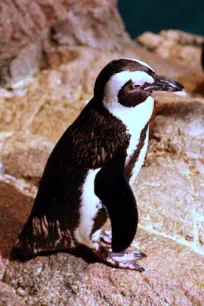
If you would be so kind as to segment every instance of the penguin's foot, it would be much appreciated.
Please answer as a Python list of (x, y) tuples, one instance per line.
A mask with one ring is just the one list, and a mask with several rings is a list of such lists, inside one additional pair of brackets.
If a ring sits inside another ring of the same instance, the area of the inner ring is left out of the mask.
[[(102, 243), (107, 245), (107, 247), (110, 247), (112, 243), (112, 231), (110, 230), (105, 230), (104, 232), (100, 234), (100, 240)], [(131, 244), (132, 247), (135, 247), (133, 246), (135, 245)]]
[(132, 251), (127, 251), (116, 253), (111, 251), (111, 249), (100, 246), (100, 248), (98, 251), (94, 251), (94, 252), (100, 259), (101, 260), (111, 266), (117, 268), (129, 269), (134, 270), (141, 272), (145, 271), (144, 268), (135, 263), (137, 261), (147, 256), (143, 253), (136, 250)]
[(103, 243), (104, 243), (108, 245), (111, 245), (112, 241), (112, 234), (111, 230), (105, 230), (102, 234), (101, 232), (100, 239)]

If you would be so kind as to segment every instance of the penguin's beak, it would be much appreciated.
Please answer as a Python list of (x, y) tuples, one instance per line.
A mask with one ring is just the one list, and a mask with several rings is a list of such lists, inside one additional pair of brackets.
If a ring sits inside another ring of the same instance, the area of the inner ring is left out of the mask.
[(184, 87), (180, 83), (167, 78), (163, 76), (158, 75), (154, 74), (156, 75), (153, 75), (154, 81), (152, 84), (145, 83), (142, 88), (144, 90), (149, 92), (156, 91), (169, 91), (171, 92), (182, 91), (182, 90)]

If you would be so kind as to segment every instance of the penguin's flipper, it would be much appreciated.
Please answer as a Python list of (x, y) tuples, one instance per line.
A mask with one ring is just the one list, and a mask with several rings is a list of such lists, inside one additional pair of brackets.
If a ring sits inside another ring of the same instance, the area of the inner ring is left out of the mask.
[(135, 197), (134, 196), (129, 184), (124, 174), (124, 167), (118, 167), (118, 164), (111, 163), (104, 166), (97, 174), (95, 180), (95, 193), (100, 199), (107, 210), (109, 216), (111, 221), (112, 229), (112, 248), (113, 252), (120, 252), (124, 250), (129, 247), (136, 233), (138, 220), (138, 215)]

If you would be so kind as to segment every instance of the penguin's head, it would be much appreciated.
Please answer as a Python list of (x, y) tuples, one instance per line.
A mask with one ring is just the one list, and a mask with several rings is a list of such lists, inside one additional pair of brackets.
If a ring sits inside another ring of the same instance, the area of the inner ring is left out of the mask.
[(179, 83), (169, 79), (163, 76), (157, 75), (152, 68), (145, 63), (141, 61), (133, 59), (124, 59), (112, 60), (107, 66), (105, 66), (96, 79), (94, 91), (94, 96), (98, 98), (102, 98), (103, 103), (105, 107), (109, 108), (113, 104), (119, 104), (125, 107), (131, 108), (136, 106), (146, 101), (153, 91), (169, 91), (173, 92), (182, 90), (183, 86)]

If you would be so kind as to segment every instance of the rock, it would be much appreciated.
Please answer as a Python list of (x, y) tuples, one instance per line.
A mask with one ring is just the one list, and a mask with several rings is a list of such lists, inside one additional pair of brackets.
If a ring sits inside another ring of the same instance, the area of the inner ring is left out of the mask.
[(0, 61), (0, 86), (3, 87), (22, 87), (22, 85), (30, 80), (32, 76), (38, 73), (43, 65), (42, 63), (43, 55), (42, 45), (42, 41), (41, 37), (34, 43), (29, 43), (26, 47), (19, 51), (17, 56), (13, 57), (5, 62), (6, 63), (1, 64), (1, 58)]
[(201, 272), (204, 262), (204, 258), (200, 255), (195, 253), (188, 248), (168, 239), (140, 230), (139, 229), (137, 237), (137, 246), (147, 253), (148, 257), (142, 260), (140, 264), (144, 266), (146, 270), (143, 274), (134, 271), (118, 269), (114, 269), (101, 263), (87, 263), (84, 259), (75, 257), (72, 255), (64, 253), (59, 253), (54, 255), (37, 257), (29, 261), (22, 263), (14, 261), (9, 264), (6, 270), (3, 280), (15, 289), (17, 293), (21, 295), (23, 300), (29, 305), (78, 305), (105, 305), (142, 305), (146, 306), (155, 305), (186, 305), (188, 306), (201, 305), (203, 298), (203, 281)]
[(164, 234), (170, 238), (185, 244), (197, 251), (204, 254), (203, 232), (201, 232), (202, 226), (202, 222), (204, 218), (203, 195), (195, 192), (194, 181), (196, 180), (197, 184), (200, 184), (199, 190), (201, 189), (203, 177), (190, 169), (189, 165), (181, 160), (176, 160), (167, 154), (158, 157), (142, 169), (134, 184), (133, 190), (134, 189), (138, 203), (140, 215), (140, 224), (146, 229), (160, 234)]
[(37, 80), (35, 80), (30, 84), (25, 87), (13, 92), (8, 90), (4, 92), (8, 93), (3, 95), (5, 96), (0, 97), (0, 132), (8, 133), (13, 134), (13, 133), (22, 129), (24, 130), (29, 122), (42, 106), (47, 98), (44, 94), (43, 96), (42, 91), (39, 87), (39, 84)]
[(161, 35), (150, 32), (145, 32), (136, 38), (136, 41), (140, 43), (140, 44), (144, 46), (148, 49), (151, 50), (155, 50), (159, 45), (163, 43), (164, 39), (161, 36)]
[(1, 280), (4, 274), (6, 267), (7, 259), (3, 258), (1, 254), (1, 250), (0, 253), (0, 280)]
[(164, 58), (170, 59), (179, 63), (183, 65), (190, 66), (199, 71), (201, 71), (201, 46), (204, 41), (204, 37), (188, 33), (183, 32), (178, 30), (168, 30), (166, 31), (162, 31), (158, 34), (153, 33), (149, 32), (145, 32), (136, 39), (140, 44), (153, 51), (160, 56)]
[(26, 305), (22, 299), (16, 294), (15, 295), (15, 290), (3, 282), (0, 281), (0, 305), (3, 306), (24, 306)]
[(65, 43), (69, 45), (87, 45), (96, 48), (100, 48), (110, 50), (121, 49), (124, 44), (134, 44), (124, 29), (124, 25), (116, 8), (116, 0), (111, 1), (103, 0), (103, 2), (96, 0), (79, 1), (75, 3), (71, 0), (63, 2), (59, 0), (47, 3), (35, 0), (28, 4), (20, 1), (9, 0), (1, 4), (0, 23), (0, 86), (12, 87), (37, 73), (41, 68), (46, 67), (46, 58), (47, 46)]
[(116, 0), (109, 1), (105, 0), (101, 1), (95, 0), (93, 1), (88, 0), (84, 1), (80, 1), (77, 5), (73, 5), (71, 10), (67, 14), (65, 18), (57, 22), (53, 27), (52, 37), (58, 44), (74, 45), (86, 45), (94, 48), (98, 48), (104, 50), (113, 50), (122, 49), (125, 44), (133, 44), (128, 34), (125, 32), (123, 23), (120, 16), (115, 8), (116, 4)]
[[(0, 202), (0, 217), (1, 221), (0, 226), (0, 250), (2, 258), (7, 258), (10, 254), (13, 245), (19, 233), (26, 221), (31, 210), (33, 202), (33, 194), (27, 191), (22, 189), (22, 184), (16, 185), (18, 184), (13, 184), (12, 180), (6, 177), (1, 177), (0, 184), (0, 195), (1, 193)], [(2, 265), (3, 268), (3, 262)]]
[(161, 30), (159, 34), (166, 39), (169, 40), (177, 42), (180, 44), (185, 45), (190, 45), (201, 46), (204, 42), (204, 37), (199, 35), (194, 34), (185, 32), (180, 30), (175, 30), (169, 29), (171, 30)]
[(173, 94), (161, 93), (159, 94), (155, 94), (155, 118), (152, 124), (152, 128), (151, 133), (152, 139), (150, 151), (154, 152), (158, 151), (164, 153), (169, 152), (185, 159), (202, 159), (204, 152), (204, 126), (203, 122), (204, 116), (204, 99), (202, 98), (186, 96), (180, 96)]
[(54, 147), (54, 143), (45, 139), (41, 137), (35, 136), (28, 133), (20, 133), (9, 139), (4, 143), (2, 150), (2, 162), (4, 167), (4, 171), (9, 174), (17, 178), (23, 178), (35, 184), (38, 184), (49, 155)]
[(201, 61), (201, 63), (203, 71), (204, 71), (204, 44), (203, 42), (202, 48)]
[(203, 234), (203, 224), (204, 216), (203, 203), (204, 195), (202, 191), (202, 183), (204, 175), (203, 164), (204, 142), (204, 127), (203, 123), (204, 109), (204, 99), (187, 96), (184, 97), (173, 94), (161, 93), (155, 95), (155, 112), (154, 117), (151, 123), (151, 134), (149, 148), (145, 164), (140, 173), (134, 185), (134, 189), (140, 206), (140, 219), (141, 225), (147, 229), (155, 231), (159, 233), (164, 233), (170, 237), (188, 245), (204, 253)]

